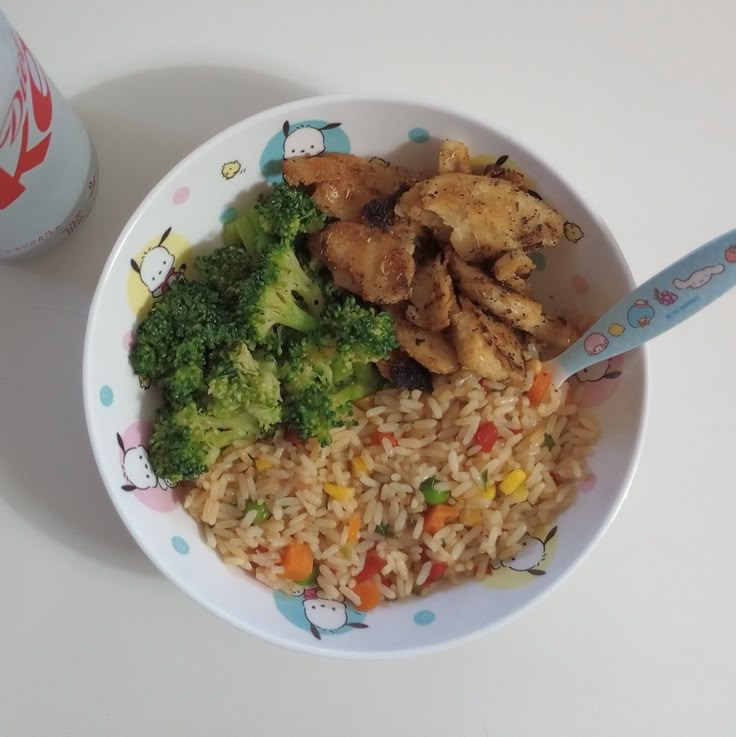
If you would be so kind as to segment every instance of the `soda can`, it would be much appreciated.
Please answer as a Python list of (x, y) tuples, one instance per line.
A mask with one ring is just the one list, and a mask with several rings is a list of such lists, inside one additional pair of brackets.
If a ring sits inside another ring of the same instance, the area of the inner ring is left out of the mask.
[(56, 246), (73, 233), (87, 217), (94, 203), (98, 182), (98, 168), (96, 152), (84, 125), (76, 113), (55, 87), (20, 36), (0, 10), (0, 259), (16, 258)]

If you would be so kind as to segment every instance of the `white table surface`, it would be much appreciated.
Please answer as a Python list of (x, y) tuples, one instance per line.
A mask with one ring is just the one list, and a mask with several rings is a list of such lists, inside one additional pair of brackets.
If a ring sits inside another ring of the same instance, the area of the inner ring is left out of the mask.
[(312, 735), (459, 737), (723, 736), (736, 734), (732, 694), (736, 685), (736, 488), (733, 470), (736, 433), (736, 291), (651, 345), (651, 411), (644, 455), (627, 500), (609, 532), (573, 576), (538, 606), (497, 632), (437, 655), (384, 663), (342, 662), (290, 653), (243, 634), (203, 610), (156, 572), (121, 524), (101, 484), (86, 437), (81, 398), (81, 355), (88, 305), (100, 271), (122, 225), (151, 186), (183, 155), (227, 124), (276, 103), (320, 92), (390, 92), (433, 97), (479, 114), (531, 144), (584, 191), (617, 236), (638, 281), (734, 224), (736, 96), (734, 92), (736, 5), (726, 0), (589, 2), (427, 1), (210, 0), (197, 6), (184, 0), (129, 0), (116, 4), (87, 0), (5, 0), (3, 8), (88, 125), (102, 161), (99, 196), (90, 220), (65, 246), (45, 257), (0, 268), (0, 737)]

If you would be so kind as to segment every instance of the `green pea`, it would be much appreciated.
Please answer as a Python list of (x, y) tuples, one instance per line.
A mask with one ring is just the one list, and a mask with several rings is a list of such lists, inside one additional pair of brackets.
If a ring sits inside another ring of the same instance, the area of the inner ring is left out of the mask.
[(246, 514), (251, 511), (256, 510), (256, 514), (252, 524), (259, 524), (264, 522), (270, 518), (271, 514), (264, 502), (248, 502), (245, 507), (245, 512)]
[(449, 498), (450, 494), (449, 491), (437, 490), (435, 477), (433, 476), (423, 481), (420, 485), (420, 489), (428, 506), (432, 506), (446, 502)]

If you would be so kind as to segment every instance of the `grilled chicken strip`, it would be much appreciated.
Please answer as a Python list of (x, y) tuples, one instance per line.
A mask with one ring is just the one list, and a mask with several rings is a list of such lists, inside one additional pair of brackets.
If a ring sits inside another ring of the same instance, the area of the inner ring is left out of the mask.
[(513, 327), (527, 332), (539, 326), (543, 321), (542, 305), (525, 295), (520, 294), (504, 286), (475, 266), (466, 263), (455, 254), (450, 253), (448, 261), (450, 269), (461, 292), (487, 311), (509, 323)]
[(459, 141), (451, 140), (444, 140), (440, 146), (438, 161), (438, 173), (448, 173), (457, 172), (471, 174), (472, 169), (469, 151), (466, 144)]
[(461, 292), (472, 300), (487, 312), (491, 313), (507, 323), (512, 327), (530, 334), (541, 343), (549, 348), (563, 350), (578, 338), (576, 331), (563, 320), (546, 316), (543, 311), (542, 305), (524, 294), (520, 294), (502, 285), (475, 266), (465, 263), (455, 254), (451, 253), (448, 260), (450, 269)]
[(456, 352), (452, 343), (444, 333), (427, 331), (414, 325), (403, 317), (398, 309), (392, 308), (390, 312), (394, 322), (396, 337), (401, 347), (416, 361), (433, 373), (438, 374), (451, 374), (458, 370), (460, 366)]
[(516, 291), (524, 292), (528, 286), (527, 278), (535, 268), (535, 265), (531, 258), (522, 249), (517, 249), (505, 253), (493, 264), (494, 277)]
[(452, 282), (444, 258), (443, 254), (438, 254), (429, 261), (417, 267), (412, 286), (410, 300), (411, 304), (407, 307), (406, 314), (407, 318), (417, 326), (433, 331), (440, 331), (448, 327), (450, 323), (450, 315), (455, 303), (455, 297)]
[(283, 175), (289, 185), (315, 186), (312, 198), (319, 208), (328, 215), (343, 220), (359, 222), (362, 208), (371, 200), (389, 196), (401, 187), (411, 182), (411, 176), (406, 172), (380, 159), (367, 159), (350, 154), (326, 153), (320, 156), (292, 158), (283, 161)]
[(559, 214), (547, 205), (505, 179), (458, 173), (438, 174), (415, 185), (400, 198), (396, 213), (434, 228), (438, 220), (451, 230), (450, 242), (464, 261), (477, 262), (496, 257), (510, 250), (554, 245), (563, 233), (563, 220)]
[(524, 364), (521, 342), (514, 330), (502, 322), (486, 314), (466, 298), (460, 298), (461, 309), (453, 314), (451, 332), (460, 363), (466, 368), (489, 380), (520, 384), (524, 377)]
[(336, 222), (329, 225), (311, 237), (309, 244), (312, 254), (321, 260), (329, 269), (336, 285), (353, 293), (370, 302), (382, 304), (394, 304), (408, 299), (415, 270), (414, 251), (414, 236), (409, 230), (403, 231), (397, 229), (391, 232), (356, 223)]

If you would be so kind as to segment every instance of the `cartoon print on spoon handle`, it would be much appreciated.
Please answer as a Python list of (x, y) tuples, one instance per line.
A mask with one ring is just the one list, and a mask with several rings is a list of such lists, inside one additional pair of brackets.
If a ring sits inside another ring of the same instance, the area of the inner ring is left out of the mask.
[(589, 366), (633, 349), (684, 321), (736, 285), (736, 228), (710, 241), (663, 270), (621, 300), (583, 334), (579, 340), (558, 357), (548, 362), (547, 367), (552, 373), (553, 382), (557, 387), (568, 377)]

